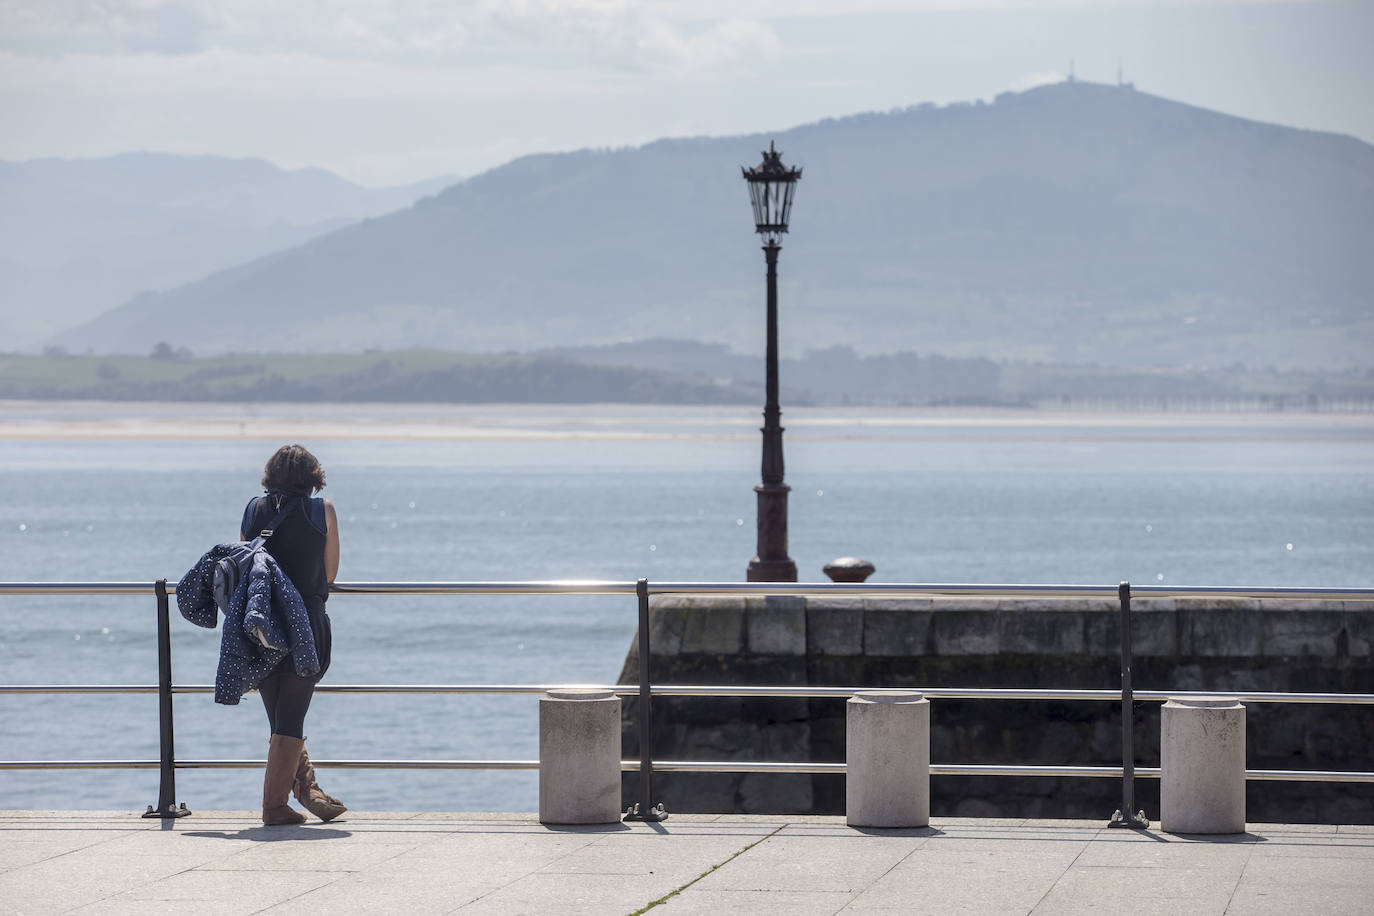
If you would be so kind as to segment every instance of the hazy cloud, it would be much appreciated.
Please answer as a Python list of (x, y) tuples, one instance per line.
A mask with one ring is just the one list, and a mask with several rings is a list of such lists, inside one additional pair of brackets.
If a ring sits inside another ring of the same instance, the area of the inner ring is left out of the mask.
[(782, 43), (771, 27), (754, 21), (732, 19), (717, 24), (702, 33), (690, 34), (663, 21), (649, 23), (636, 45), (654, 63), (678, 72), (702, 76), (713, 75), (737, 65), (772, 60), (782, 53)]
[(1042, 86), (1055, 84), (1063, 82), (1068, 78), (1055, 70), (1027, 75), (1019, 78), (1010, 86), (1011, 90), (1022, 91)]
[(59, 58), (37, 59), (0, 51), (0, 79), (7, 89), (52, 90), (100, 92), (117, 86), (119, 94), (150, 97), (182, 95), (189, 92), (230, 90), (236, 94), (367, 99), (398, 97), (460, 100), (470, 98), (522, 98), (534, 93), (553, 98), (591, 94), (604, 95), (617, 93), (616, 81), (590, 70), (564, 72), (553, 82), (545, 74), (508, 66), (488, 66), (460, 69), (430, 65), (395, 66), (386, 62), (283, 53), (252, 54), (232, 50), (217, 49), (170, 57), (149, 53), (119, 55), (69, 54)]
[(366, 180), (382, 183), (423, 177), (430, 164), (468, 173), (530, 150), (646, 142), (666, 134), (743, 133), (859, 111), (991, 96), (1059, 81), (1073, 58), (1080, 79), (1111, 82), (1121, 59), (1142, 89), (1250, 117), (1374, 137), (1368, 102), (1369, 3), (1232, 0), (291, 0), (0, 0), (0, 114), (10, 129), (0, 135), (0, 158), (100, 154), (139, 148), (229, 152), (300, 164), (343, 164)]
[(189, 54), (211, 48), (242, 50), (305, 50), (316, 54), (364, 56), (419, 51), (448, 51), (466, 44), (469, 28), (461, 7), (430, 0), (403, 0), (392, 4), (363, 0), (300, 0), (285, 4), (269, 0), (235, 0), (231, 3), (201, 0), (0, 0), (0, 47), (31, 54), (156, 52), (170, 55)]

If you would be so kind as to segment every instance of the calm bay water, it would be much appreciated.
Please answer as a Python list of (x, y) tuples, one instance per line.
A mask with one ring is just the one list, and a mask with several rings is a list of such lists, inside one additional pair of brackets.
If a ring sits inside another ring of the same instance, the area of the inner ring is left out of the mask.
[[(283, 441), (303, 441), (323, 460), (340, 517), (343, 581), (546, 579), (740, 580), (754, 547), (754, 495), (759, 453), (757, 410), (600, 407), (277, 406), (254, 408), (178, 405), (0, 404), (0, 581), (176, 579), (212, 544), (232, 537), (268, 454)], [(1374, 418), (1300, 415), (1097, 415), (856, 409), (787, 411), (792, 554), (805, 580), (817, 581), (827, 560), (855, 554), (876, 563), (876, 581), (1374, 586)], [(632, 598), (336, 597), (329, 603), (336, 636), (331, 683), (608, 683), (617, 677), (635, 630)], [(307, 724), (315, 757), (532, 758), (538, 755), (534, 697), (320, 696)], [(0, 598), (0, 681), (7, 683), (153, 683), (156, 673), (152, 598)], [(157, 757), (156, 697), (0, 696), (0, 759)], [(537, 784), (533, 773), (325, 771), (326, 788), (360, 810), (534, 810)], [(0, 808), (140, 808), (157, 799), (154, 770), (0, 774)], [(265, 720), (255, 695), (230, 709), (199, 695), (177, 697), (177, 753), (183, 758), (262, 757), (267, 742)], [(259, 771), (180, 771), (178, 796), (193, 808), (253, 808), (261, 792)], [(219, 636), (173, 617), (174, 678), (179, 684), (212, 682)]]

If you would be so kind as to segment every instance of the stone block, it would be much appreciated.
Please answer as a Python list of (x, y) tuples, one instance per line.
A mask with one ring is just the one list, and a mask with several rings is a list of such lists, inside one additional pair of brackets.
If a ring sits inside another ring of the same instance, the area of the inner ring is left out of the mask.
[[(655, 799), (673, 813), (733, 813), (744, 809), (739, 805), (741, 774), (664, 773), (655, 775), (653, 782)], [(630, 805), (638, 801), (637, 795), (627, 793), (626, 800)]]
[(931, 610), (934, 601), (929, 598), (883, 597), (863, 598), (863, 606), (865, 610), (904, 611), (912, 611)]
[(964, 798), (959, 800), (955, 808), (954, 816), (962, 818), (977, 818), (981, 819), (998, 818), (1005, 814), (1004, 808), (982, 798)]
[[(1250, 748), (1256, 760), (1279, 760), (1291, 768), (1292, 761), (1301, 759), (1305, 755), (1307, 740), (1306, 724), (1300, 716), (1267, 714), (1262, 717), (1247, 713), (1254, 720), (1247, 723), (1247, 731)], [(1262, 709), (1265, 704), (1258, 704)]]
[(1118, 723), (1099, 719), (1093, 723), (1090, 737), (1087, 744), (1091, 757), (1086, 763), (1110, 762), (1119, 764), (1122, 756), (1122, 729)]
[[(1341, 609), (1332, 610), (1312, 608), (1282, 607), (1266, 604), (1260, 615), (1263, 654), (1272, 657), (1285, 657), (1314, 655), (1334, 657), (1338, 654), (1338, 646), (1346, 617)], [(1299, 602), (1308, 605), (1325, 604), (1328, 602)]]
[(808, 762), (811, 758), (812, 736), (810, 723), (803, 722), (784, 722), (770, 725), (763, 729), (763, 759), (770, 761), (797, 762)]
[(763, 736), (755, 723), (741, 721), (727, 724), (699, 725), (692, 730), (686, 738), (678, 742), (676, 746), (685, 759), (702, 760), (757, 760), (766, 759), (763, 754)]
[(651, 597), (650, 612), (650, 646), (652, 653), (660, 655), (677, 655), (681, 650), (682, 638), (686, 623), (685, 609), (691, 605), (686, 600), (673, 596)]
[(750, 773), (742, 776), (738, 782), (739, 811), (775, 814), (788, 814), (809, 813), (813, 808), (814, 802), (812, 780), (809, 775), (773, 774)]
[(997, 615), (998, 639), (1005, 651), (1021, 654), (1060, 654), (1075, 655), (1085, 652), (1085, 614), (1078, 611), (1036, 609), (1019, 604), (1004, 602), (1002, 611)]
[(1177, 664), (1172, 667), (1168, 681), (1160, 686), (1171, 690), (1188, 691), (1205, 691), (1213, 689), (1215, 685), (1211, 681), (1203, 665), (1197, 664)]
[(937, 596), (931, 599), (931, 606), (933, 611), (995, 611), (999, 609), (1001, 602), (997, 597), (969, 596)]
[(685, 619), (680, 651), (684, 654), (732, 655), (739, 653), (744, 645), (744, 605), (737, 599), (710, 599), (696, 603), (682, 611)]
[(1348, 654), (1352, 657), (1367, 658), (1374, 654), (1370, 647), (1374, 645), (1374, 601), (1351, 600), (1343, 602), (1344, 618), (1344, 628), (1348, 638)]
[(1072, 597), (1047, 598), (1042, 597), (1003, 597), (998, 602), (999, 609), (1004, 610), (1047, 612), (1080, 612), (1114, 610), (1119, 610), (1118, 600), (1114, 598)]
[(1178, 654), (1178, 615), (1170, 600), (1168, 607), (1155, 606), (1142, 602), (1144, 606), (1138, 608), (1133, 600), (1131, 609), (1133, 654), (1139, 656), (1145, 655), (1171, 657)]
[(1257, 598), (1204, 596), (1186, 596), (1175, 598), (1175, 602), (1177, 610), (1242, 611), (1253, 611), (1258, 610), (1262, 602)]
[(863, 616), (863, 640), (864, 654), (871, 657), (912, 656), (929, 655), (932, 612), (927, 608), (918, 610), (882, 608), (869, 607), (866, 601)]
[(806, 612), (806, 642), (808, 655), (859, 656), (863, 651), (864, 613), (861, 600), (852, 599), (843, 602), (833, 599), (822, 602), (808, 601)]
[(1085, 633), (1084, 637), (1085, 649), (1089, 654), (1108, 655), (1119, 651), (1119, 631), (1120, 617), (1119, 610), (1114, 609), (1110, 611), (1100, 611), (1084, 614)]
[(974, 609), (941, 608), (938, 598), (931, 617), (932, 639), (935, 654), (941, 656), (997, 654), (1000, 649), (998, 612), (986, 608), (986, 602)]
[(1254, 599), (1178, 598), (1177, 603), (1179, 653), (1185, 656), (1214, 657), (1255, 657), (1261, 653), (1260, 600)]
[(806, 603), (804, 598), (787, 596), (771, 596), (763, 600), (747, 599), (745, 603), (746, 641), (747, 650), (752, 654), (775, 656), (805, 656), (807, 646)]
[(804, 599), (807, 608), (820, 609), (847, 610), (863, 609), (864, 599), (859, 597), (843, 597), (823, 596)]
[[(1133, 598), (1131, 602), (1132, 646), (1134, 656), (1158, 656), (1171, 657), (1178, 654), (1177, 602), (1172, 598)], [(1099, 618), (1090, 623), (1088, 642), (1089, 650), (1119, 651), (1119, 605), (1113, 601), (1113, 612), (1102, 616), (1110, 619), (1111, 623), (1105, 623)], [(1099, 636), (1098, 627), (1103, 631)]]
[(1270, 599), (1263, 602), (1264, 606), (1269, 608), (1281, 607), (1300, 612), (1323, 611), (1340, 612), (1344, 610), (1345, 601), (1338, 599), (1331, 598), (1313, 599), (1294, 599), (1286, 598), (1276, 600)]

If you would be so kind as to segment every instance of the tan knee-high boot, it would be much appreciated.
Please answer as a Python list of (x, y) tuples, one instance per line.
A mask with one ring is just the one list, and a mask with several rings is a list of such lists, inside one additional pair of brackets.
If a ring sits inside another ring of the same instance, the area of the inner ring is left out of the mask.
[(328, 822), (342, 814), (348, 809), (338, 799), (323, 792), (316, 782), (315, 772), (304, 744), (302, 745), (293, 788), (297, 801), (322, 820)]
[(298, 763), (305, 740), (273, 733), (270, 742), (264, 778), (262, 809), (262, 820), (265, 825), (297, 825), (305, 822), (306, 817), (289, 807), (288, 803)]

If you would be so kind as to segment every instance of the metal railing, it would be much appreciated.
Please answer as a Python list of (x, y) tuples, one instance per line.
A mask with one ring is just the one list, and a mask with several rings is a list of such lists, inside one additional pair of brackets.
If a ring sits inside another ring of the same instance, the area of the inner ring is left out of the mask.
[[(626, 818), (660, 821), (667, 813), (653, 802), (653, 773), (730, 773), (845, 774), (845, 763), (654, 760), (652, 742), (652, 697), (736, 697), (847, 698), (866, 687), (653, 685), (650, 676), (649, 599), (654, 595), (703, 596), (908, 597), (959, 596), (972, 597), (1115, 598), (1120, 608), (1122, 689), (1034, 688), (920, 688), (925, 697), (941, 699), (1120, 702), (1122, 711), (1122, 766), (931, 764), (932, 776), (987, 776), (1121, 778), (1122, 806), (1111, 819), (1114, 826), (1149, 826), (1142, 812), (1134, 812), (1134, 778), (1160, 778), (1160, 768), (1134, 766), (1133, 702), (1162, 701), (1181, 696), (1231, 696), (1245, 703), (1374, 705), (1374, 694), (1166, 691), (1133, 689), (1130, 608), (1132, 597), (1197, 597), (1374, 600), (1374, 588), (1270, 588), (1149, 586), (917, 584), (736, 583), (650, 582), (642, 578), (636, 582), (606, 581), (472, 582), (380, 582), (336, 584), (331, 593), (362, 595), (632, 595), (637, 596), (639, 683), (609, 687), (619, 695), (637, 697), (640, 759), (621, 761), (622, 771), (640, 773), (638, 799)], [(149, 805), (145, 817), (179, 817), (191, 812), (176, 803), (175, 772), (179, 769), (242, 769), (262, 767), (262, 760), (175, 758), (173, 695), (214, 693), (212, 684), (172, 684), (169, 598), (176, 590), (163, 579), (151, 584), (135, 582), (0, 583), (0, 597), (31, 595), (152, 595), (156, 598), (159, 683), (154, 685), (66, 684), (0, 684), (0, 694), (159, 694), (160, 757), (156, 760), (0, 760), (0, 770), (155, 768), (161, 773), (157, 806)], [(542, 694), (558, 684), (352, 684), (317, 686), (316, 692), (348, 694)], [(349, 769), (538, 770), (538, 760), (335, 760), (315, 760), (318, 766)], [(1374, 783), (1374, 772), (1246, 769), (1246, 780)]]

